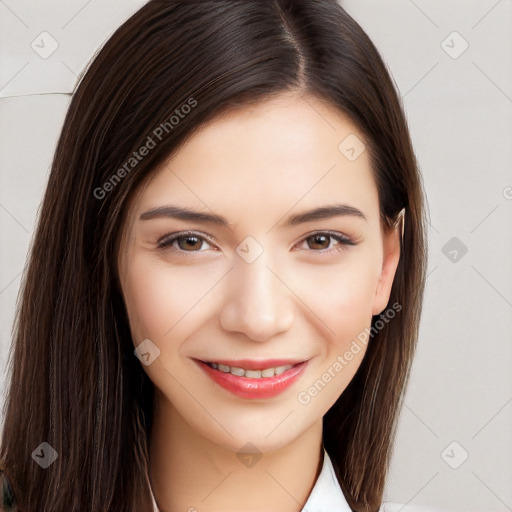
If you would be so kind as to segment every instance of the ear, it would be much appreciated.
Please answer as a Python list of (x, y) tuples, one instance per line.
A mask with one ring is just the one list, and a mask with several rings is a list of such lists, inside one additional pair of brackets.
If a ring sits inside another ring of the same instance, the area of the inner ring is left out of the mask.
[(382, 267), (373, 302), (372, 315), (378, 315), (385, 309), (389, 301), (390, 294), (400, 256), (401, 237), (403, 236), (403, 224), (404, 220), (403, 217), (392, 227), (385, 226), (382, 231), (383, 245), (383, 260)]

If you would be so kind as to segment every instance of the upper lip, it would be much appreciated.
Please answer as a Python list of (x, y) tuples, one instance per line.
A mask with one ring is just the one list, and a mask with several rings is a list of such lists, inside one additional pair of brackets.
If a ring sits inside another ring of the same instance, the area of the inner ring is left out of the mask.
[(205, 363), (215, 363), (233, 367), (242, 368), (248, 370), (260, 370), (282, 366), (295, 365), (304, 362), (304, 359), (277, 359), (255, 360), (244, 359), (238, 360), (230, 360), (216, 359), (214, 360), (201, 360)]

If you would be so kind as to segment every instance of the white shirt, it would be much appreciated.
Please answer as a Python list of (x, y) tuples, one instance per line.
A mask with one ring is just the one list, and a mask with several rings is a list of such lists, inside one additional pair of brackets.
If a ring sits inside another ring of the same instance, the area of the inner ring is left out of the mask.
[[(309, 496), (301, 512), (352, 512), (338, 483), (330, 457), (324, 449), (323, 465), (321, 471)], [(402, 504), (388, 502), (383, 504), (379, 512), (392, 512), (397, 511), (405, 506)], [(408, 505), (407, 512), (436, 512), (432, 509), (429, 509)], [(159, 512), (159, 510), (152, 493), (153, 507), (155, 512)]]

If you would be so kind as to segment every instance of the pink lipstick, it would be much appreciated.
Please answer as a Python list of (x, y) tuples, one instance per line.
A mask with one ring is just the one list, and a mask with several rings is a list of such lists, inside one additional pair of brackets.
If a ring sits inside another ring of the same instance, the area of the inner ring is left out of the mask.
[(216, 383), (237, 396), (250, 399), (259, 399), (272, 398), (283, 392), (299, 379), (305, 369), (307, 361), (269, 359), (264, 361), (244, 360), (222, 360), (210, 362), (195, 360), (205, 373)]

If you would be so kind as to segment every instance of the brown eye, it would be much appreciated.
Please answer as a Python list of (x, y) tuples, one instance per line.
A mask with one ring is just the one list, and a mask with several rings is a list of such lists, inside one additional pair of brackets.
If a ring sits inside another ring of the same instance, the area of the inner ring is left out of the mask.
[(189, 251), (194, 251), (200, 249), (203, 243), (203, 242), (200, 238), (196, 236), (191, 236), (186, 235), (176, 238), (178, 247), (182, 250)]
[(327, 232), (317, 232), (303, 239), (302, 244), (306, 244), (306, 247), (301, 247), (301, 249), (309, 250), (314, 253), (329, 253), (338, 252), (351, 245), (357, 245), (351, 239), (341, 234), (337, 233), (336, 234)]
[(329, 248), (331, 237), (330, 235), (320, 234), (316, 234), (306, 239), (308, 242), (308, 247), (311, 249), (318, 249), (320, 250)]
[(204, 252), (202, 249), (204, 243), (207, 247), (210, 242), (205, 237), (192, 233), (185, 233), (180, 233), (172, 234), (166, 237), (160, 242), (158, 243), (158, 247), (163, 249), (170, 248), (174, 249), (179, 252)]

